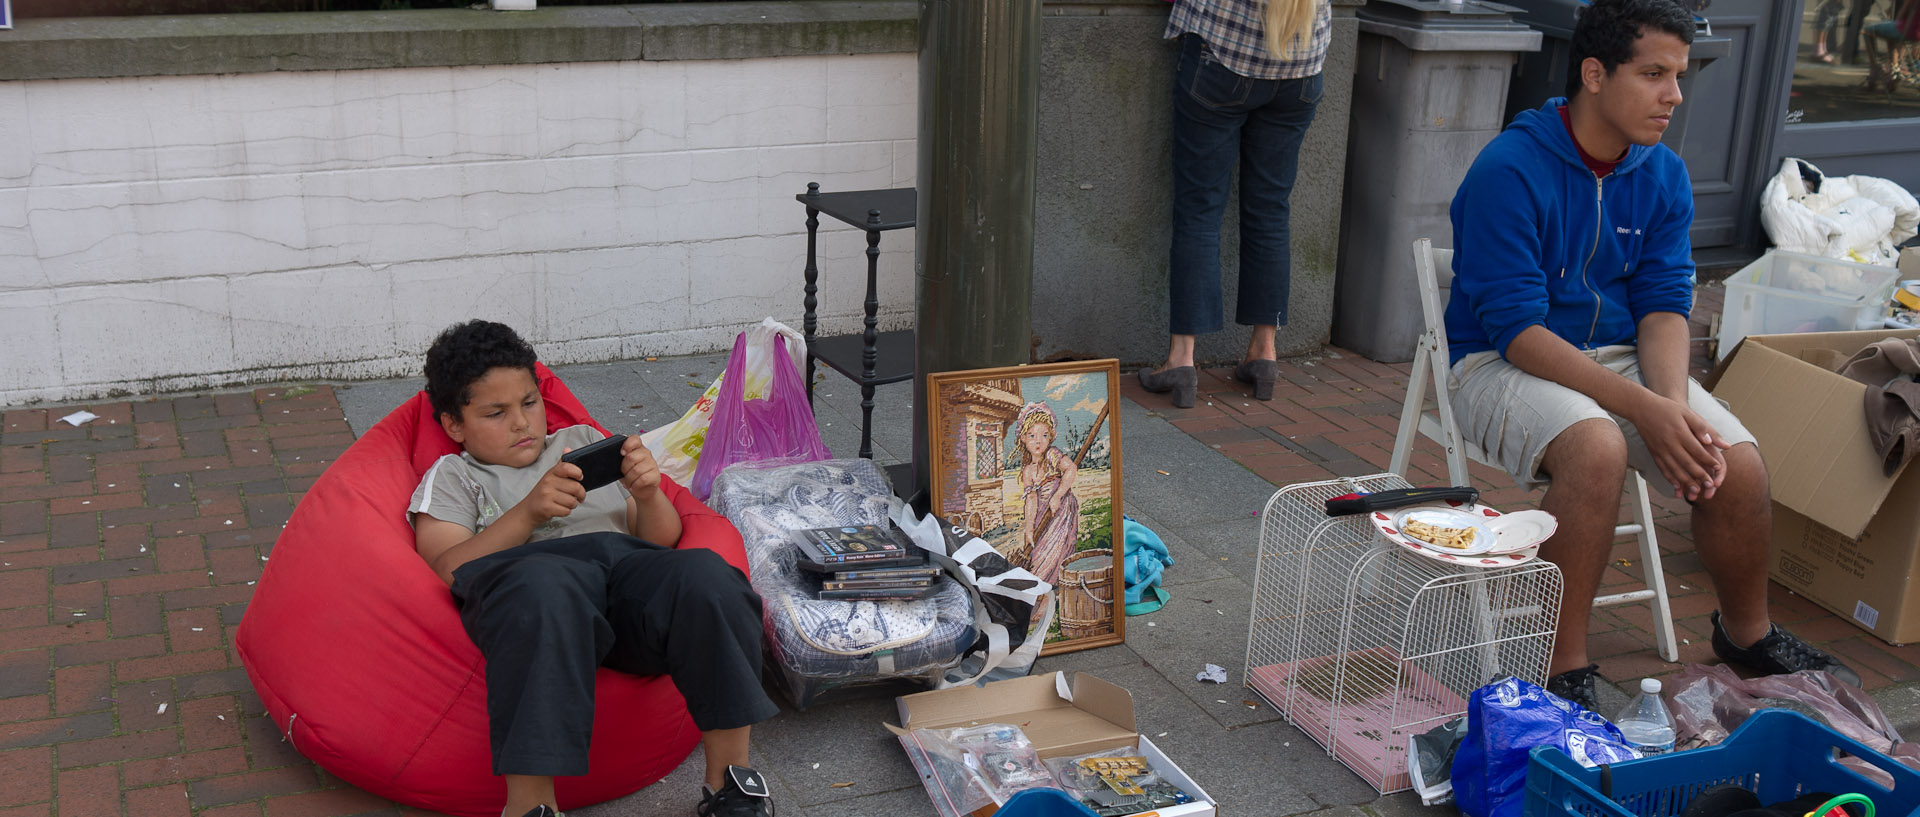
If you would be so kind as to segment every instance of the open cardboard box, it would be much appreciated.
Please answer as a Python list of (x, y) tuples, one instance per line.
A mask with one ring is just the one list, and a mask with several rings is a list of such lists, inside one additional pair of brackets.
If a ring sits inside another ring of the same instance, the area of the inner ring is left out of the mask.
[(1774, 506), (1771, 578), (1895, 645), (1920, 640), (1920, 593), (1915, 593), (1915, 577), (1920, 575), (1920, 475), (1910, 467), (1889, 478), (1873, 448), (1864, 419), (1865, 386), (1831, 371), (1859, 349), (1884, 338), (1920, 338), (1920, 330), (1870, 331), (1750, 336), (1713, 373), (1706, 384), (1754, 434), (1767, 465)]
[[(971, 686), (913, 694), (897, 698), (901, 726), (887, 725), (911, 756), (915, 755), (911, 731), (991, 723), (1018, 724), (1042, 759), (1083, 754), (1135, 745), (1167, 782), (1179, 787), (1195, 800), (1190, 803), (1143, 813), (1155, 817), (1210, 817), (1216, 814), (1216, 803), (1147, 737), (1137, 732), (1131, 695), (1127, 690), (1083, 672), (1076, 673), (1070, 685), (1064, 672), (993, 682), (980, 687)], [(938, 779), (921, 769), (921, 780), (937, 803), (949, 796)], [(973, 813), (977, 817), (992, 814), (997, 808), (991, 804)]]

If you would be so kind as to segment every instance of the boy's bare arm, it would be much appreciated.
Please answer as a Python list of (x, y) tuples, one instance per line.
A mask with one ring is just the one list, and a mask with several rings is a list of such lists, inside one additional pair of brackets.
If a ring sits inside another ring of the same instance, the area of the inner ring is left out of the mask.
[(683, 531), (683, 525), (677, 510), (660, 488), (661, 475), (656, 461), (637, 435), (630, 435), (623, 444), (622, 483), (628, 492), (626, 522), (629, 534), (646, 541), (669, 548), (677, 546)]
[(584, 499), (585, 492), (580, 483), (581, 469), (570, 463), (558, 462), (545, 474), (524, 499), (479, 533), (459, 524), (435, 518), (425, 512), (415, 516), (416, 549), (442, 581), (451, 586), (454, 571), (469, 561), (526, 543), (535, 529), (552, 518), (568, 516)]

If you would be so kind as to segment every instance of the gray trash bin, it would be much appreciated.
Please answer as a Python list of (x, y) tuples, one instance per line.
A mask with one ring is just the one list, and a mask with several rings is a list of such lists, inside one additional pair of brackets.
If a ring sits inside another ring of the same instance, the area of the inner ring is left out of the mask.
[[(1508, 122), (1522, 110), (1540, 107), (1548, 99), (1564, 95), (1570, 60), (1570, 38), (1579, 8), (1587, 5), (1586, 0), (1505, 0), (1508, 4), (1520, 10), (1517, 20), (1540, 32), (1546, 38), (1540, 50), (1520, 57), (1508, 94), (1505, 116)], [(1690, 97), (1697, 73), (1708, 64), (1731, 53), (1731, 38), (1713, 33), (1708, 19), (1695, 15), (1695, 39), (1689, 50), (1688, 73), (1679, 80), (1682, 97)], [(1691, 105), (1681, 104), (1661, 140), (1677, 153), (1683, 146)]]
[(1538, 50), (1542, 35), (1513, 20), (1514, 7), (1476, 0), (1372, 0), (1357, 13), (1359, 28), (1333, 331), (1334, 343), (1382, 362), (1410, 361), (1423, 325), (1410, 248), (1416, 237), (1431, 237), (1438, 247), (1452, 246), (1447, 206), (1475, 156), (1503, 127), (1508, 84), (1517, 53)]

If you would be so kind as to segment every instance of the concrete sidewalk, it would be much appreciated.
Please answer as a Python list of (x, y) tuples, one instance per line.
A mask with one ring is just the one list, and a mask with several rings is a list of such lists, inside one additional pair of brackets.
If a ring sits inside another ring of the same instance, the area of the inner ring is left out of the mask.
[[(277, 531), (316, 475), (360, 433), (419, 387), (417, 380), (351, 384), (300, 384), (225, 393), (7, 410), (0, 418), (0, 815), (263, 817), (417, 813), (347, 787), (288, 748), (264, 714), (232, 650), (232, 637)], [(1383, 471), (1406, 380), (1406, 365), (1382, 365), (1328, 348), (1318, 355), (1282, 362), (1285, 381), (1270, 404), (1255, 401), (1221, 369), (1206, 371), (1202, 404), (1181, 412), (1127, 380), (1121, 418), (1126, 511), (1164, 536), (1177, 560), (1165, 577), (1173, 600), (1158, 613), (1129, 619), (1127, 644), (1041, 660), (1038, 670), (1087, 670), (1133, 690), (1140, 726), (1234, 815), (1381, 814), (1419, 809), (1410, 794), (1382, 798), (1264, 704), (1241, 685), (1261, 508), (1278, 485)], [(783, 816), (931, 814), (911, 767), (880, 723), (894, 718), (893, 689), (873, 687), (782, 715), (754, 729), (754, 763), (773, 780)], [(652, 427), (674, 419), (724, 366), (724, 354), (564, 367), (557, 372), (605, 425), (617, 431)], [(1912, 728), (1920, 705), (1920, 646), (1892, 647), (1775, 586), (1774, 617), (1852, 664), (1899, 726)], [(1714, 606), (1677, 502), (1656, 507), (1685, 661), (1708, 661), (1706, 615)], [(1644, 608), (1615, 608), (1595, 616), (1594, 657), (1615, 681), (1678, 671), (1655, 656)], [(698, 755), (666, 781), (623, 799), (570, 812), (587, 817), (687, 814), (698, 796)], [(828, 445), (842, 457), (858, 448), (860, 395), (830, 373), (819, 384), (817, 414)], [(909, 386), (881, 388), (874, 423), (876, 460), (905, 460), (912, 425)], [(1488, 502), (1511, 511), (1535, 502), (1495, 474), (1475, 471)], [(1415, 484), (1444, 483), (1438, 448), (1426, 443), (1415, 460)], [(1622, 545), (1610, 583), (1630, 583), (1639, 575), (1632, 550)], [(1206, 662), (1227, 666), (1232, 681), (1222, 687), (1193, 680)], [(101, 416), (79, 429), (57, 421), (77, 407)]]

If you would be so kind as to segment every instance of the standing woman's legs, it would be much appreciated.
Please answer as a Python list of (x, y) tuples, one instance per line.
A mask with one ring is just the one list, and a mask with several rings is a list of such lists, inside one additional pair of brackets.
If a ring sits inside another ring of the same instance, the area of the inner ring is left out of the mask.
[(1173, 184), (1173, 224), (1169, 274), (1169, 323), (1171, 338), (1168, 358), (1161, 370), (1193, 365), (1193, 336), (1222, 329), (1223, 301), (1220, 277), (1220, 225), (1228, 197), (1232, 171), (1239, 154), (1240, 131), (1256, 81), (1240, 77), (1213, 59), (1199, 36), (1184, 36), (1175, 82), (1172, 156)]
[(1240, 148), (1240, 254), (1236, 322), (1255, 327), (1246, 357), (1248, 361), (1274, 359), (1276, 326), (1286, 324), (1290, 290), (1290, 194), (1297, 175), (1300, 148), (1324, 90), (1321, 74), (1278, 81), (1272, 99), (1250, 113), (1243, 127)]

